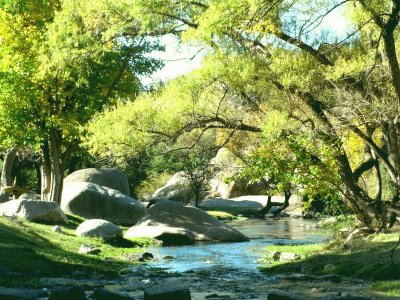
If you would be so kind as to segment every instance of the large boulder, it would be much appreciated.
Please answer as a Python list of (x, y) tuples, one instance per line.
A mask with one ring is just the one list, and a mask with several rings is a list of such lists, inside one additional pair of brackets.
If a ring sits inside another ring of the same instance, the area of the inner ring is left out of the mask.
[(89, 219), (103, 219), (114, 223), (130, 225), (136, 224), (141, 217), (145, 214), (146, 209), (140, 202), (116, 190), (91, 183), (85, 182), (76, 182), (63, 188), (61, 203), (61, 207), (65, 212), (73, 214)]
[(107, 241), (112, 240), (116, 238), (122, 237), (122, 230), (118, 226), (111, 222), (105, 220), (99, 219), (92, 219), (83, 222), (77, 227), (76, 231), (76, 235), (80, 236), (91, 237), (97, 237), (102, 238)]
[(67, 218), (56, 202), (42, 201), (38, 200), (34, 200), (16, 199), (18, 200), (13, 200), (0, 204), (0, 215), (9, 216), (11, 217), (14, 216), (34, 222), (39, 222), (55, 224), (67, 224), (68, 220)]
[(226, 179), (233, 177), (238, 174), (238, 172), (246, 166), (243, 161), (239, 158), (227, 148), (221, 148), (211, 162), (214, 165), (220, 170), (210, 181), (211, 190), (208, 198), (212, 198), (219, 197), (224, 199), (228, 199), (248, 195), (264, 195), (267, 187), (266, 182), (254, 183), (250, 183), (249, 180), (243, 179), (237, 179), (226, 182)]
[(195, 207), (189, 207), (175, 201), (163, 200), (159, 200), (152, 206), (148, 210), (145, 216), (140, 220), (138, 224), (130, 228), (125, 234), (125, 238), (144, 237), (154, 237), (154, 232), (173, 231), (178, 229), (191, 232), (194, 236), (195, 240), (210, 241), (235, 242), (248, 241), (247, 237), (232, 227), (227, 225), (205, 212)]
[(166, 184), (166, 185), (158, 189), (153, 193), (152, 198), (155, 199), (162, 199), (178, 201), (186, 204), (189, 203), (195, 199), (195, 194), (190, 187), (188, 178), (186, 177), (184, 172), (179, 172), (174, 174), (171, 178)]
[(107, 187), (118, 191), (126, 195), (130, 195), (129, 183), (125, 175), (120, 171), (115, 169), (109, 168), (89, 168), (76, 171), (68, 175), (64, 180), (64, 188), (68, 188), (69, 184), (73, 184), (77, 182), (86, 182), (93, 183), (98, 185)]
[[(250, 196), (252, 195), (226, 199), (207, 199), (201, 202), (199, 205), (200, 208), (206, 210), (213, 210), (222, 211), (234, 214), (242, 214), (246, 215), (248, 214), (252, 215), (256, 213), (266, 206), (268, 201), (268, 196)], [(293, 194), (289, 201), (289, 206), (285, 211), (290, 212), (291, 216), (296, 217), (298, 209), (302, 206), (302, 199), (299, 195)], [(281, 205), (284, 203), (284, 195), (274, 195), (271, 200), (275, 203)], [(271, 212), (280, 207), (278, 206), (273, 206), (270, 211)]]

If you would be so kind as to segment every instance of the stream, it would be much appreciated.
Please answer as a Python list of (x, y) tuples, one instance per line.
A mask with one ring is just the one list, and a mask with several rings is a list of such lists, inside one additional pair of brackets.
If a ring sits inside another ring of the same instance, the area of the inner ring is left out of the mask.
[(171, 272), (182, 272), (205, 269), (216, 268), (227, 268), (241, 272), (258, 272), (257, 266), (257, 262), (265, 253), (265, 248), (269, 245), (278, 243), (285, 244), (318, 243), (324, 242), (328, 237), (315, 227), (315, 221), (302, 219), (285, 218), (283, 219), (271, 219), (267, 220), (255, 219), (251, 219), (233, 222), (229, 224), (250, 238), (250, 242), (236, 243), (196, 243), (195, 245), (174, 247), (152, 247), (148, 249), (156, 258), (173, 257), (173, 259), (160, 259), (150, 265), (161, 268)]
[(311, 279), (303, 274), (301, 279), (296, 273), (291, 276), (277, 275), (273, 276), (258, 270), (260, 265), (257, 261), (264, 256), (266, 246), (273, 244), (296, 244), (319, 243), (326, 241), (328, 237), (327, 233), (316, 227), (316, 220), (284, 218), (263, 220), (257, 219), (251, 219), (232, 222), (230, 224), (250, 238), (250, 242), (234, 243), (199, 243), (189, 246), (161, 247), (150, 247), (146, 250), (154, 255), (154, 260), (140, 266), (132, 268), (131, 273), (123, 278), (114, 288), (127, 292), (136, 299), (143, 299), (142, 290), (160, 284), (175, 285), (184, 284), (189, 286), (192, 300), (217, 299), (266, 299), (271, 289), (280, 289), (304, 295), (309, 299), (340, 299), (335, 297), (343, 293), (363, 295), (367, 284), (363, 282), (334, 282), (328, 279)]

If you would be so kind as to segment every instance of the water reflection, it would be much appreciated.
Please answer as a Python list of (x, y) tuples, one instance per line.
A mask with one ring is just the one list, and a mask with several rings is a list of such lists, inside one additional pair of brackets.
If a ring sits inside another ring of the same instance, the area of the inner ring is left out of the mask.
[[(209, 268), (230, 268), (240, 270), (244, 272), (257, 271), (257, 260), (262, 257), (265, 252), (265, 247), (271, 244), (279, 243), (288, 244), (311, 243), (319, 243), (326, 240), (326, 235), (319, 229), (315, 228), (315, 221), (299, 219), (286, 218), (282, 219), (275, 219), (263, 220), (255, 219), (239, 221), (230, 224), (246, 235), (251, 238), (250, 242), (236, 243), (199, 243), (190, 246), (168, 247), (152, 247), (148, 250), (155, 255), (156, 261), (151, 266), (165, 268), (171, 271), (181, 272)], [(174, 259), (163, 259), (171, 255)]]

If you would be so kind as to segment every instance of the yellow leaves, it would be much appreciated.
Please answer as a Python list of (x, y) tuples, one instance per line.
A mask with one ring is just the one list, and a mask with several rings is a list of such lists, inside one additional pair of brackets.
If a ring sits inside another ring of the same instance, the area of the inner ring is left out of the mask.
[(265, 34), (274, 33), (280, 30), (280, 26), (276, 24), (277, 23), (270, 19), (263, 19), (254, 24), (251, 28), (251, 32), (256, 33), (261, 33)]

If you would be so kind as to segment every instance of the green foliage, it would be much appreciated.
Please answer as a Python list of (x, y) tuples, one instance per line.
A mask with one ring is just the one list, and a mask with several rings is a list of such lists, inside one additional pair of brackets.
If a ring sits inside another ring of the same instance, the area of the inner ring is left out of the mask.
[(339, 181), (335, 171), (335, 162), (332, 156), (332, 151), (329, 146), (322, 143), (312, 134), (292, 121), (283, 113), (272, 111), (266, 117), (263, 129), (263, 140), (259, 148), (252, 153), (249, 159), (249, 166), (242, 171), (239, 177), (249, 178), (256, 182), (263, 180), (267, 180), (271, 181), (269, 194), (283, 193), (286, 189), (293, 190), (299, 190), (310, 198), (318, 197), (322, 196), (328, 198), (337, 195), (337, 191), (335, 188)]

